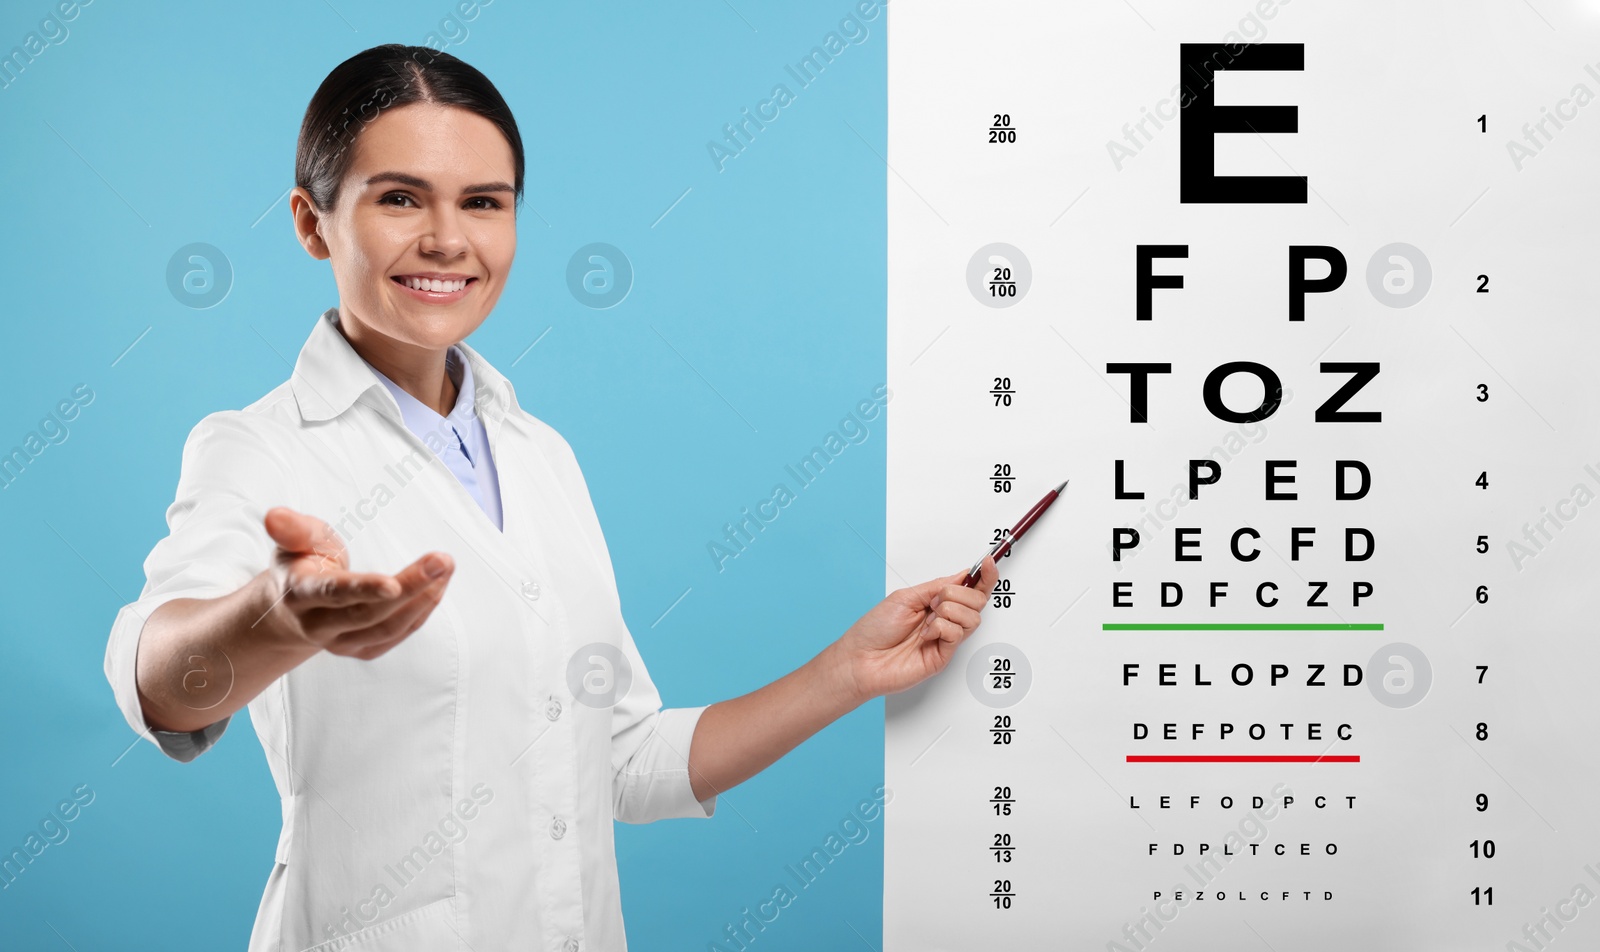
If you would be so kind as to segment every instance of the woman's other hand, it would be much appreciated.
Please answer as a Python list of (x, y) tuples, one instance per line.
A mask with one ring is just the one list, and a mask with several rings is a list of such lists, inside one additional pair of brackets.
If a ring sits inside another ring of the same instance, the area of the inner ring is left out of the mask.
[(971, 589), (962, 585), (966, 570), (894, 591), (855, 622), (834, 646), (842, 656), (844, 674), (850, 682), (849, 688), (860, 702), (908, 689), (946, 668), (957, 647), (980, 625), (980, 613), (999, 577), (993, 557), (986, 556), (981, 565), (979, 581)]

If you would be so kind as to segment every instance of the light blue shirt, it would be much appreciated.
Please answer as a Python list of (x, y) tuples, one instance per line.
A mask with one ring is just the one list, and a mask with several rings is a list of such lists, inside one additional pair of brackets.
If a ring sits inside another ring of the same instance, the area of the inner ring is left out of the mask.
[[(451, 379), (459, 388), (454, 408), (444, 418), (400, 387), (375, 367), (373, 372), (392, 394), (398, 405), (407, 428), (432, 449), (474, 499), (495, 526), (503, 531), (503, 517), (497, 470), (489, 446), (486, 428), (474, 410), (475, 388), (471, 366), (456, 346), (447, 350), (446, 367)], [(432, 442), (427, 438), (430, 433), (437, 436)]]

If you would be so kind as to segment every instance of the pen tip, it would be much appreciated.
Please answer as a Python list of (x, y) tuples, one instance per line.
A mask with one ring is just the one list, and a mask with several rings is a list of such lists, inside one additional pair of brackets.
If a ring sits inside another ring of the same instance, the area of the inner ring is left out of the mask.
[(1070, 481), (1070, 479), (1063, 481), (1055, 490), (1057, 494), (1061, 493), (1063, 491)]

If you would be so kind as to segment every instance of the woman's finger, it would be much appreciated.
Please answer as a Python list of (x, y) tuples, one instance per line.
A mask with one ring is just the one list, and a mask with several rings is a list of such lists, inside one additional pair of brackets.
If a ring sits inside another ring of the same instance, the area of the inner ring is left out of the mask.
[[(389, 614), (440, 578), (449, 578), (454, 563), (443, 553), (430, 553), (393, 576), (377, 573), (358, 573), (343, 569), (314, 570), (321, 557), (306, 559), (312, 570), (300, 571), (298, 566), (291, 568), (290, 594), (286, 597), (301, 615), (303, 624), (319, 627), (347, 616), (351, 624), (342, 625), (341, 629), (364, 626)], [(326, 613), (324, 609), (352, 609), (344, 616)], [(430, 575), (435, 571), (441, 571), (438, 576)]]
[(442, 579), (437, 585), (419, 594), (399, 610), (374, 625), (345, 632), (335, 637), (326, 649), (338, 654), (351, 655), (370, 661), (402, 641), (422, 626), (442, 599), (446, 585)]
[(970, 588), (958, 585), (951, 585), (944, 588), (936, 599), (936, 604), (955, 603), (977, 610), (986, 603), (988, 596), (985, 592), (975, 588)]
[(302, 612), (328, 608), (337, 608), (361, 603), (397, 599), (403, 595), (402, 585), (394, 577), (381, 573), (352, 572), (344, 569), (317, 571), (291, 567), (287, 600)]
[(453, 572), (454, 562), (450, 556), (441, 552), (429, 552), (394, 575), (403, 588), (403, 597), (408, 597), (426, 588), (437, 579), (447, 577)]
[(944, 601), (936, 611), (939, 616), (965, 629), (975, 629), (979, 623), (981, 616), (977, 609), (951, 601)]
[(397, 613), (406, 609), (430, 591), (441, 586), (448, 580), (448, 575), (445, 579), (429, 580), (430, 584), (419, 591), (393, 596), (356, 601), (341, 606), (312, 608), (300, 616), (301, 627), (312, 640), (325, 645), (343, 634), (381, 624)]
[(980, 571), (980, 578), (975, 588), (981, 591), (986, 600), (999, 580), (999, 573), (997, 564), (992, 556), (986, 556)]
[(960, 629), (952, 622), (936, 614), (930, 614), (924, 621), (922, 639), (925, 643), (935, 640), (951, 642), (956, 640), (952, 633), (959, 634)]
[(282, 550), (295, 555), (321, 555), (343, 568), (346, 563), (347, 553), (342, 541), (325, 521), (282, 506), (268, 509), (264, 517), (264, 525), (269, 535)]

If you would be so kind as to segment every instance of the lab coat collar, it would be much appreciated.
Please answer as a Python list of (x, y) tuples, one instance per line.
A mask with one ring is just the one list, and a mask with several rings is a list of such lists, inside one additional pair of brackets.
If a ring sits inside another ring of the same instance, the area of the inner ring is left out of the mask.
[[(403, 426), (403, 420), (399, 406), (372, 369), (354, 350), (337, 327), (338, 307), (323, 312), (299, 354), (290, 383), (302, 417), (306, 422), (320, 422), (338, 417), (357, 401), (363, 402)], [(491, 436), (498, 432), (499, 423), (518, 405), (512, 384), (464, 341), (456, 345), (469, 361), (474, 381), (474, 411), (481, 417)]]

